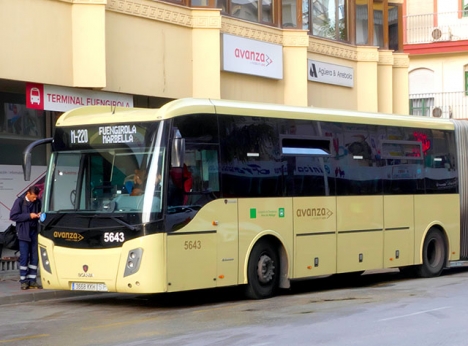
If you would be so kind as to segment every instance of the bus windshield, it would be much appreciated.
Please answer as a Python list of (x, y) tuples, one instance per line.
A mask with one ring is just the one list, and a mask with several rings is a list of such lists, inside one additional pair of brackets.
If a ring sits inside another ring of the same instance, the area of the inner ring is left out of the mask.
[[(161, 201), (163, 174), (165, 170), (162, 169), (166, 154), (166, 147), (161, 145), (161, 131), (153, 128), (151, 132), (147, 131), (145, 136), (140, 141), (124, 143), (120, 142), (112, 143), (90, 143), (74, 148), (59, 140), (57, 146), (63, 148), (54, 152), (48, 174), (48, 192), (45, 199), (44, 211), (53, 212), (75, 211), (81, 213), (157, 213), (161, 211)], [(67, 132), (72, 130), (64, 129), (62, 135)]]

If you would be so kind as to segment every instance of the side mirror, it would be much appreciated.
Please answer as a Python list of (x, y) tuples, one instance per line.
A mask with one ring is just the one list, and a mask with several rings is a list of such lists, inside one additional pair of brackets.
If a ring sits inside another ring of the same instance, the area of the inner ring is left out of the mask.
[(23, 167), (24, 180), (26, 181), (30, 181), (31, 169), (31, 153), (29, 152), (24, 152), (23, 156), (22, 169)]
[(184, 162), (185, 148), (185, 140), (181, 135), (178, 129), (175, 129), (174, 137), (172, 141), (171, 158), (171, 167), (182, 167)]
[(34, 142), (30, 143), (24, 151), (23, 154), (22, 166), (24, 175), (24, 179), (25, 181), (29, 181), (30, 180), (31, 170), (31, 152), (36, 146), (48, 143), (52, 143), (53, 142), (53, 138), (44, 138), (46, 139), (41, 139)]

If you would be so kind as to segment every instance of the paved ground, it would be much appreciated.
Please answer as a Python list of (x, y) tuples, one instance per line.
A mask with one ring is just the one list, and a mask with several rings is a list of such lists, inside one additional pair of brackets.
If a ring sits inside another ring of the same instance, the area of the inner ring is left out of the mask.
[[(0, 305), (30, 302), (51, 299), (65, 298), (83, 295), (96, 294), (93, 292), (85, 292), (63, 291), (36, 289), (21, 290), (19, 280), (19, 272), (16, 259), (17, 258), (14, 252), (10, 250), (4, 250), (0, 259)], [(38, 282), (40, 282), (40, 278), (38, 278)]]
[(0, 278), (0, 305), (22, 303), (44, 300), (50, 299), (67, 298), (71, 297), (78, 296), (85, 294), (89, 295), (91, 293), (85, 292), (81, 292), (63, 291), (30, 289), (26, 290), (21, 290), (20, 285), (17, 278)]
[[(3, 259), (0, 262), (0, 305), (21, 303), (52, 299), (75, 297), (85, 295), (96, 294), (93, 292), (85, 292), (63, 291), (36, 289), (21, 290), (19, 280), (19, 271), (14, 268), (16, 262), (12, 263)], [(38, 278), (38, 282), (40, 282), (40, 278)]]
[[(31, 289), (25, 290), (20, 290), (19, 273), (16, 254), (10, 250), (4, 250), (1, 258), (0, 259), (0, 305), (22, 303), (54, 299), (77, 297), (87, 295), (100, 294), (95, 292), (66, 291), (58, 290)], [(384, 272), (393, 271), (398, 271), (398, 269), (385, 269)], [(378, 271), (370, 271), (365, 273), (380, 272)], [(38, 282), (40, 282), (40, 278), (38, 278)]]

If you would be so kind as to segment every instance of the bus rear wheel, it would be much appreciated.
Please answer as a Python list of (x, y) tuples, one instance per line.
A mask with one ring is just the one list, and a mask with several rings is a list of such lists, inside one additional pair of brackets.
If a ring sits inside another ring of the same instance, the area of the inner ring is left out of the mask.
[(445, 242), (443, 235), (441, 231), (435, 228), (431, 228), (427, 234), (423, 246), (423, 250), (422, 265), (418, 266), (416, 272), (419, 277), (427, 278), (432, 277), (439, 276), (444, 268), (447, 255), (446, 254), (447, 252)]
[(276, 292), (278, 286), (280, 267), (279, 258), (277, 253), (270, 242), (261, 239), (254, 247), (249, 257), (247, 273), (248, 284), (246, 288), (246, 296), (252, 299), (264, 299), (273, 296)]

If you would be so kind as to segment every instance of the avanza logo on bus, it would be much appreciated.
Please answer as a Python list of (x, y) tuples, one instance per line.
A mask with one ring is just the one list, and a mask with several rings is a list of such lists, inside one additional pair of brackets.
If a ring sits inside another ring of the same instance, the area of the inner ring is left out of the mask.
[(332, 214), (333, 216), (333, 212), (327, 208), (300, 208), (296, 210), (296, 216), (299, 217), (310, 217), (315, 218), (328, 219)]
[(260, 52), (252, 50), (248, 50), (239, 48), (235, 48), (234, 53), (235, 57), (237, 58), (251, 61), (255, 63), (260, 63), (264, 65), (264, 66), (268, 66), (273, 63), (273, 61), (267, 54)]
[(53, 235), (55, 238), (59, 238), (63, 239), (67, 241), (72, 241), (79, 242), (85, 238), (80, 234), (75, 232), (64, 232), (54, 231)]

